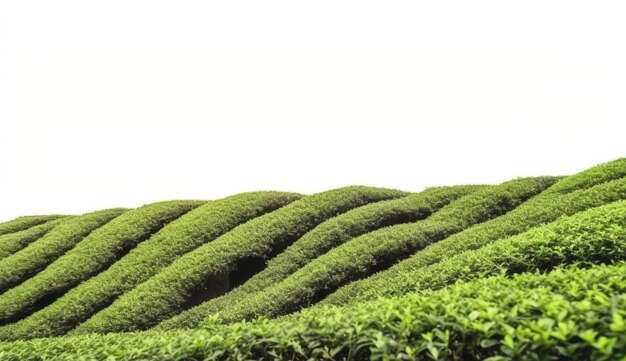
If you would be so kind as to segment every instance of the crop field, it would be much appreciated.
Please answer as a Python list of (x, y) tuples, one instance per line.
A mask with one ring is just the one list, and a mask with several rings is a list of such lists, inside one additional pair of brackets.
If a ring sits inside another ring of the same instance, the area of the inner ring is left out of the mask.
[(24, 216), (0, 224), (0, 361), (43, 360), (438, 360), (626, 360), (626, 159), (619, 159), (570, 175), (518, 178), (498, 184), (432, 187), (419, 192), (361, 186), (351, 186), (308, 195), (275, 191), (248, 192), (208, 201), (184, 200), (158, 202), (131, 209), (106, 209), (79, 215)]

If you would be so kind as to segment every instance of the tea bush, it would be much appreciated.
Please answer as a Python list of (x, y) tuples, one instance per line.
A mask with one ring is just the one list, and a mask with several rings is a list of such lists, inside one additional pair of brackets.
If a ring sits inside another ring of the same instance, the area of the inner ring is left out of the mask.
[[(16, 321), (33, 311), (40, 303), (63, 293), (80, 282), (87, 279), (108, 267), (123, 254), (147, 238), (166, 224), (202, 204), (197, 201), (171, 201), (151, 204), (125, 212), (116, 217), (105, 225), (97, 228), (70, 250), (50, 264), (46, 269), (15, 287), (0, 295), (0, 320), (5, 322), (10, 320)], [(0, 335), (6, 333), (0, 330)]]
[(459, 197), (477, 190), (485, 186), (460, 186), (456, 187), (433, 188), (398, 199), (394, 199), (365, 205), (351, 210), (345, 213), (329, 219), (302, 236), (284, 251), (268, 262), (267, 267), (255, 275), (245, 283), (220, 297), (214, 298), (198, 306), (184, 312), (162, 323), (158, 328), (166, 328), (193, 327), (198, 325), (207, 314), (215, 313), (225, 306), (266, 288), (282, 280), (316, 258), (350, 239), (383, 227), (387, 227), (395, 224), (413, 222), (427, 217), (437, 210)]
[(620, 263), (612, 266), (602, 265), (589, 268), (560, 268), (548, 274), (524, 274), (511, 279), (502, 275), (454, 285), (438, 291), (414, 293), (397, 298), (384, 299), (343, 307), (327, 307), (303, 312), (275, 320), (262, 319), (223, 326), (214, 324), (195, 330), (96, 335), (0, 343), (0, 359), (9, 361), (34, 360), (309, 360), (486, 360), (495, 361), (518, 360), (562, 360), (569, 359), (604, 361), (624, 359), (626, 351), (626, 264)]
[(168, 224), (101, 273), (76, 286), (50, 305), (22, 320), (5, 328), (4, 333), (10, 333), (13, 338), (41, 337), (63, 334), (96, 312), (110, 304), (115, 298), (144, 281), (171, 263), (174, 259), (227, 232), (236, 226), (262, 214), (275, 210), (299, 198), (297, 194), (273, 192), (256, 192), (240, 194), (204, 204)]
[(42, 215), (38, 216), (25, 216), (19, 217), (10, 221), (0, 223), (0, 235), (8, 234), (25, 230), (34, 226), (42, 224), (49, 221), (64, 217), (65, 216), (59, 215)]
[(550, 178), (529, 178), (506, 182), (500, 185), (483, 188), (458, 199), (421, 221), (384, 228), (355, 238), (339, 246), (302, 267), (287, 278), (259, 292), (247, 295), (223, 307), (219, 312), (220, 318), (226, 322), (230, 322), (262, 316), (274, 316), (292, 312), (315, 303), (323, 295), (352, 280), (369, 275), (375, 270), (387, 266), (400, 259), (408, 256), (427, 245), (476, 223), (481, 222), (513, 209), (525, 200), (540, 192), (555, 181)]
[[(90, 213), (80, 216), (64, 220), (56, 227), (35, 242), (30, 244), (21, 250), (0, 260), (0, 294), (28, 279), (43, 269), (74, 246), (90, 233), (104, 224), (123, 213), (124, 209), (111, 209)], [(4, 310), (0, 306), (0, 315)]]
[(0, 236), (0, 260), (10, 255), (15, 253), (40, 238), (64, 220), (70, 219), (67, 217), (49, 221), (26, 229), (21, 231), (10, 233)]
[(214, 280), (226, 277), (237, 268), (237, 262), (255, 257), (259, 259), (270, 258), (275, 249), (281, 250), (325, 220), (359, 206), (378, 201), (401, 197), (407, 193), (394, 190), (356, 186), (333, 190), (304, 197), (271, 213), (256, 218), (239, 226), (211, 242), (203, 245), (179, 258), (160, 272), (135, 288), (123, 294), (108, 307), (97, 313), (78, 327), (75, 332), (111, 332), (144, 329), (180, 312), (196, 291), (209, 282), (209, 287)]
[[(396, 285), (406, 273), (441, 261), (465, 251), (479, 248), (497, 240), (521, 233), (539, 225), (551, 222), (563, 215), (571, 215), (584, 210), (620, 200), (626, 199), (626, 178), (614, 179), (616, 164), (622, 167), (626, 173), (626, 162), (612, 162), (605, 165), (601, 165), (573, 176), (577, 182), (569, 181), (567, 176), (553, 186), (557, 186), (562, 182), (579, 185), (584, 188), (574, 190), (568, 186), (570, 192), (565, 194), (551, 191), (552, 187), (508, 213), (481, 224), (476, 225), (427, 247), (413, 256), (384, 271), (365, 279), (354, 282), (341, 288), (320, 303), (324, 304), (342, 304), (348, 302), (357, 302), (374, 298), (383, 295), (400, 295), (402, 287)], [(593, 174), (592, 181), (585, 182), (585, 174)], [(599, 174), (605, 174), (604, 168), (609, 167), (606, 178), (599, 178)], [(589, 184), (593, 184), (590, 188), (586, 188)]]

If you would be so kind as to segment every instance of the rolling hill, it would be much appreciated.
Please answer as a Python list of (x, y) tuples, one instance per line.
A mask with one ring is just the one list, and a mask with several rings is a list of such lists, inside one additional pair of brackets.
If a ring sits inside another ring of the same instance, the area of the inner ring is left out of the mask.
[(433, 187), (417, 193), (356, 185), (309, 195), (271, 191), (243, 193), (212, 201), (168, 201), (149, 204), (133, 209), (107, 209), (80, 215), (26, 216), (0, 224), (0, 360), (244, 360), (248, 359), (445, 360), (622, 360), (626, 358), (626, 159), (619, 159), (567, 176), (520, 177), (500, 184)]

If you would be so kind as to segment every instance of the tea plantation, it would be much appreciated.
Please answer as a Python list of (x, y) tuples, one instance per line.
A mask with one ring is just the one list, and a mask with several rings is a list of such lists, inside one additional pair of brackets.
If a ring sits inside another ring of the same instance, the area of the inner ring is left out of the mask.
[(434, 187), (416, 193), (356, 185), (309, 195), (271, 191), (243, 193), (212, 201), (166, 201), (131, 209), (107, 209), (80, 215), (26, 216), (0, 224), (0, 360), (12, 360), (518, 360), (626, 360), (626, 159), (618, 159), (572, 175), (519, 178), (499, 184)]

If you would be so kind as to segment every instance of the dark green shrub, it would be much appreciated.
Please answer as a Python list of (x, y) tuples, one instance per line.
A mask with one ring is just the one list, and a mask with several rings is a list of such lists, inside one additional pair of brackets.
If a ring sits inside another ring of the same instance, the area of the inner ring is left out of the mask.
[[(551, 222), (564, 215), (571, 215), (584, 210), (620, 200), (626, 199), (626, 178), (614, 179), (615, 165), (621, 165), (626, 171), (626, 162), (606, 163), (611, 172), (603, 172), (604, 164), (573, 176), (577, 182), (569, 181), (567, 176), (552, 187), (558, 186), (562, 181), (569, 185), (577, 184), (583, 187), (592, 184), (591, 188), (571, 189), (569, 193), (562, 194), (548, 190), (524, 203), (514, 210), (502, 216), (470, 228), (432, 245), (385, 271), (344, 286), (321, 302), (321, 304), (341, 304), (372, 299), (384, 295), (399, 295), (403, 293), (403, 275), (415, 270), (441, 261), (465, 251), (479, 248), (496, 240), (518, 234), (545, 223)], [(585, 174), (593, 174), (593, 182), (585, 182)], [(608, 174), (607, 178), (599, 179), (598, 174)], [(600, 180), (607, 180), (603, 184)]]
[(7, 234), (0, 236), (0, 260), (10, 255), (15, 253), (43, 236), (61, 222), (70, 218), (71, 217), (63, 217), (65, 218), (56, 219), (28, 228), (24, 230)]
[(425, 289), (437, 289), (459, 281), (467, 281), (499, 274), (503, 272), (513, 274), (540, 270), (545, 271), (559, 265), (576, 264), (591, 264), (613, 262), (626, 260), (626, 201), (620, 201), (572, 215), (510, 238), (502, 239), (476, 250), (467, 251), (437, 263), (402, 274), (393, 283), (394, 291), (390, 292), (387, 286), (376, 295), (403, 294)]
[(485, 186), (461, 186), (455, 187), (431, 188), (419, 193), (409, 195), (399, 199), (395, 199), (364, 205), (332, 218), (322, 223), (304, 235), (281, 253), (269, 261), (267, 267), (255, 275), (245, 283), (220, 297), (214, 298), (175, 317), (162, 323), (159, 328), (168, 328), (195, 327), (209, 314), (217, 312), (224, 307), (250, 295), (251, 293), (260, 291), (284, 279), (314, 259), (352, 238), (386, 226), (402, 223), (414, 222), (428, 216), (438, 209), (459, 197), (477, 190)]
[(19, 217), (10, 221), (0, 223), (0, 235), (3, 235), (16, 232), (22, 231), (34, 226), (42, 224), (49, 221), (64, 217), (65, 216), (59, 215), (41, 215), (39, 216), (25, 216)]
[[(174, 201), (156, 203), (127, 211), (112, 220), (102, 227), (97, 228), (70, 250), (50, 264), (46, 269), (6, 292), (0, 296), (0, 320), (5, 322), (18, 320), (53, 300), (77, 284), (89, 278), (108, 267), (125, 253), (147, 238), (166, 224), (202, 204), (197, 201)], [(30, 248), (28, 247), (15, 255), (17, 255)], [(37, 242), (32, 246), (39, 244), (42, 239)], [(29, 258), (24, 262), (32, 262)], [(13, 256), (2, 261), (10, 260)]]
[[(84, 215), (64, 220), (60, 224), (38, 240), (19, 251), (5, 258), (0, 261), (0, 293), (2, 293), (27, 279), (40, 271), (74, 246), (91, 232), (123, 213), (124, 209), (113, 209), (89, 213)], [(5, 310), (0, 306), (0, 314)], [(1, 315), (0, 320), (4, 319)]]
[(241, 194), (206, 203), (173, 221), (139, 245), (104, 271), (76, 286), (50, 305), (9, 327), (10, 332), (14, 338), (27, 338), (60, 335), (71, 329), (96, 312), (110, 304), (115, 298), (133, 288), (170, 264), (173, 260), (207, 242), (211, 241), (241, 223), (285, 205), (301, 197), (297, 194), (273, 192), (256, 192)]
[(427, 245), (470, 226), (504, 213), (516, 207), (525, 200), (540, 192), (555, 181), (551, 178), (529, 178), (515, 180), (496, 186), (485, 187), (450, 203), (427, 218), (418, 222), (391, 226), (356, 237), (303, 266), (287, 278), (259, 292), (246, 295), (222, 308), (219, 312), (220, 318), (226, 322), (230, 322), (262, 316), (274, 316), (292, 312), (315, 303), (322, 297), (340, 286), (358, 278), (366, 276), (376, 271), (412, 254)]
[(95, 335), (26, 341), (0, 344), (0, 358), (7, 361), (66, 360), (337, 360), (489, 360), (493, 361), (524, 360), (590, 360), (599, 361), (620, 360), (626, 357), (626, 272), (626, 263), (610, 266), (598, 266), (587, 269), (572, 268), (555, 270), (549, 274), (525, 274), (511, 279), (501, 276), (456, 285), (434, 292), (421, 292), (394, 299), (385, 299), (344, 307), (328, 307), (310, 310), (277, 320), (262, 319), (223, 326), (214, 324), (198, 330)]
[(169, 266), (145, 282), (121, 296), (108, 307), (93, 316), (75, 330), (80, 333), (89, 332), (112, 332), (145, 329), (175, 314), (180, 313), (198, 290), (207, 285), (211, 287), (216, 283), (225, 279), (229, 283), (231, 272), (237, 269), (237, 264), (255, 258), (262, 261), (271, 257), (272, 253), (282, 249), (325, 220), (364, 204), (403, 196), (407, 194), (399, 191), (364, 187), (348, 187), (304, 197), (271, 213), (261, 216), (239, 226), (220, 237), (180, 257)]

